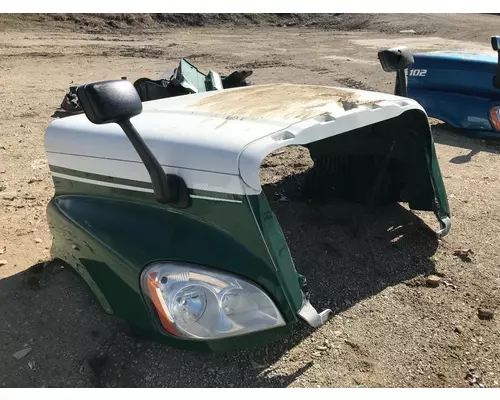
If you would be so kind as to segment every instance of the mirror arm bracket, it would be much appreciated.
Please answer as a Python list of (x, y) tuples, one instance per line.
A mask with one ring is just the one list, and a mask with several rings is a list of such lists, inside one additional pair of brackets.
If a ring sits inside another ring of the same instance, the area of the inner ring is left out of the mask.
[(161, 165), (137, 131), (129, 119), (117, 122), (117, 124), (121, 127), (141, 159), (148, 172), (152, 182), (152, 185), (156, 200), (160, 203), (170, 205), (179, 208), (187, 208), (190, 204), (190, 200), (189, 191), (183, 179), (176, 175), (165, 173)]
[(496, 74), (493, 78), (493, 86), (498, 89), (500, 89), (500, 36), (493, 36), (492, 35), (491, 40), (492, 49), (497, 52), (498, 57), (497, 59)]
[(493, 86), (498, 89), (500, 89), (500, 48), (497, 52), (498, 56), (497, 61), (496, 74), (493, 78)]
[(396, 73), (395, 94), (395, 95), (403, 97), (407, 97), (407, 84), (405, 72), (405, 69), (398, 69)]

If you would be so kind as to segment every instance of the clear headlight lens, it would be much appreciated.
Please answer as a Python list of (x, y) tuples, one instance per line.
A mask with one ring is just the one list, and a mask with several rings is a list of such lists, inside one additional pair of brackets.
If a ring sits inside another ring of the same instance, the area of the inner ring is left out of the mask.
[(244, 279), (228, 274), (214, 271), (197, 265), (180, 263), (159, 263), (153, 265), (145, 270), (142, 277), (142, 288), (151, 300), (165, 329), (173, 335), (196, 339), (214, 339), (250, 333), (285, 325), (283, 318), (271, 299), (260, 288)]

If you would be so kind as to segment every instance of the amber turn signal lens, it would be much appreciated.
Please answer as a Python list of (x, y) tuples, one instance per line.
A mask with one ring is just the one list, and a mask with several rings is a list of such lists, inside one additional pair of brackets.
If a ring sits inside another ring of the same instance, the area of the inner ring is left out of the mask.
[(495, 130), (500, 131), (500, 120), (499, 116), (500, 110), (500, 106), (498, 106), (490, 109), (489, 114), (490, 120)]
[(156, 280), (157, 274), (156, 272), (151, 272), (147, 277), (147, 286), (149, 295), (158, 314), (160, 320), (164, 329), (175, 336), (179, 336), (179, 334), (174, 327), (172, 318), (165, 303), (164, 299), (161, 293), (160, 284), (161, 283)]

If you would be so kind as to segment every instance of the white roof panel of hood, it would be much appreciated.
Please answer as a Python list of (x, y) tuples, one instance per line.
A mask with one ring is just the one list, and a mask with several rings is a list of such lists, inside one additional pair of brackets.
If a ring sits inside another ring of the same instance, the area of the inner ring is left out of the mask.
[[(294, 144), (303, 144), (397, 116), (407, 109), (422, 108), (412, 100), (382, 93), (320, 86), (276, 84), (255, 86), (174, 97), (143, 103), (143, 113), (133, 118), (132, 122), (145, 141), (151, 148), (162, 165), (236, 175), (240, 173), (240, 156), (247, 147), (252, 147), (252, 152), (246, 155), (245, 165), (260, 163), (265, 156), (276, 148)], [(100, 158), (141, 162), (139, 157), (117, 124), (95, 125), (88, 121), (84, 114), (54, 120), (46, 130), (45, 147), (48, 153), (70, 154)], [(263, 138), (262, 147), (255, 144)]]

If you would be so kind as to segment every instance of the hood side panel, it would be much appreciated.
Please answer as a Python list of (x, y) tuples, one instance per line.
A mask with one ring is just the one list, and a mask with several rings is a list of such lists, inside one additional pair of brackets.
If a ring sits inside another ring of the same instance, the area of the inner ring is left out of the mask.
[(260, 165), (267, 155), (280, 148), (295, 145), (305, 145), (322, 140), (396, 117), (409, 110), (418, 110), (425, 113), (420, 105), (413, 100), (395, 96), (391, 101), (387, 100), (366, 104), (354, 104), (350, 110), (339, 115), (329, 114), (314, 118), (289, 126), (287, 129), (273, 135), (268, 136), (252, 143), (244, 149), (239, 160), (240, 175), (245, 183), (255, 190), (260, 190), (261, 186), (259, 171)]

